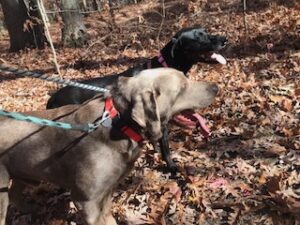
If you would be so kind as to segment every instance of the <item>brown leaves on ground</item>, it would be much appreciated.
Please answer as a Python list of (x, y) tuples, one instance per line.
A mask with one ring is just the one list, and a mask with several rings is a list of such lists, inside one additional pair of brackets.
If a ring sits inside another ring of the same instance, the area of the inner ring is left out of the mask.
[[(212, 139), (207, 143), (202, 138), (197, 130), (182, 130), (170, 124), (171, 132), (170, 136), (172, 155), (179, 167), (179, 171), (175, 177), (165, 172), (160, 156), (150, 146), (145, 146), (143, 154), (138, 160), (134, 171), (119, 187), (113, 198), (113, 212), (120, 224), (183, 224), (187, 225), (196, 224), (206, 225), (211, 224), (300, 224), (300, 217), (300, 120), (300, 51), (300, 21), (299, 4), (295, 1), (264, 1), (260, 0), (248, 1), (247, 19), (248, 37), (244, 34), (243, 14), (242, 7), (239, 0), (213, 1), (202, 0), (186, 1), (165, 1), (166, 16), (160, 32), (162, 6), (160, 2), (146, 0), (141, 3), (114, 10), (117, 27), (111, 27), (112, 21), (109, 13), (104, 11), (100, 14), (94, 14), (85, 18), (91, 40), (89, 46), (84, 49), (64, 49), (59, 46), (60, 33), (59, 24), (52, 24), (51, 28), (64, 78), (71, 79), (85, 79), (123, 71), (130, 67), (158, 54), (159, 49), (182, 27), (199, 24), (214, 33), (229, 35), (230, 44), (223, 54), (228, 60), (227, 66), (201, 64), (194, 67), (189, 74), (191, 79), (212, 81), (217, 83), (221, 90), (218, 98), (214, 105), (199, 112), (207, 119), (213, 133)], [(28, 201), (37, 201), (41, 209), (35, 214), (23, 215), (10, 207), (8, 225), (39, 224), (82, 224), (80, 215), (69, 200), (68, 195), (55, 187), (39, 195), (28, 195)], [(13, 75), (0, 74), (0, 107), (12, 111), (25, 111), (43, 109), (51, 91), (55, 90), (56, 86), (39, 80), (27, 78), (18, 78)], [(8, 53), (8, 34), (1, 34), (0, 49), (0, 61), (26, 69), (54, 72), (51, 51), (26, 50), (20, 53)]]

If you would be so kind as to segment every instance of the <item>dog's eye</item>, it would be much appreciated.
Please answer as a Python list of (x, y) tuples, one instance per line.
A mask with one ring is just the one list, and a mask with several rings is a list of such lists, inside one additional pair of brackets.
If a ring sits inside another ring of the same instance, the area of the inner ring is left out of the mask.
[(160, 90), (156, 90), (155, 93), (157, 99), (161, 94)]
[(202, 36), (204, 34), (200, 31), (196, 31), (195, 34), (195, 36)]

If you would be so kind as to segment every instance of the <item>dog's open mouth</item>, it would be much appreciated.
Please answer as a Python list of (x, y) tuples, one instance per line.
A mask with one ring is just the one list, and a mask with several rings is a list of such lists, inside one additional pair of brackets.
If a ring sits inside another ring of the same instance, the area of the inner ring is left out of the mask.
[(227, 59), (226, 61), (225, 57), (220, 54), (216, 52), (211, 51), (206, 53), (205, 53), (200, 56), (201, 60), (200, 61), (207, 63), (211, 63), (216, 64), (214, 63), (219, 63), (223, 65), (227, 64)]
[(206, 124), (206, 120), (200, 115), (192, 110), (186, 110), (177, 115), (173, 117), (173, 121), (178, 125), (182, 126), (186, 128), (194, 128), (199, 127), (202, 134), (206, 138), (210, 136), (210, 131)]

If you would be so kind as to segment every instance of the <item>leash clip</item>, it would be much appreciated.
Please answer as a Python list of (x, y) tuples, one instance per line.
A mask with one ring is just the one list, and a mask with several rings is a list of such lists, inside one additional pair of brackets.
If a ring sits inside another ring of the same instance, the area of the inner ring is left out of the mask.
[(101, 121), (102, 121), (102, 125), (105, 127), (112, 127), (112, 120), (110, 116), (110, 113), (108, 111), (104, 111), (104, 113), (103, 113)]

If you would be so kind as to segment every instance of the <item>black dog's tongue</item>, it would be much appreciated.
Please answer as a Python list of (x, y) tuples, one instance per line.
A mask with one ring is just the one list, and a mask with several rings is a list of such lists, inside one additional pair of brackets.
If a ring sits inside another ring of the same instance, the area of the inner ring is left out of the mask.
[(211, 59), (215, 60), (221, 64), (224, 65), (228, 62), (226, 60), (222, 55), (215, 53), (214, 53), (211, 55)]
[(203, 136), (207, 138), (208, 137), (211, 135), (210, 131), (206, 124), (206, 121), (202, 116), (195, 112), (190, 110), (185, 110), (187, 111), (184, 111), (180, 114), (177, 115), (173, 117), (173, 120), (178, 124), (185, 127), (190, 128), (195, 128), (198, 124), (201, 129), (201, 132)]

